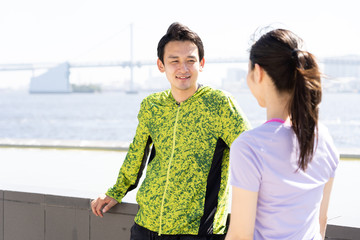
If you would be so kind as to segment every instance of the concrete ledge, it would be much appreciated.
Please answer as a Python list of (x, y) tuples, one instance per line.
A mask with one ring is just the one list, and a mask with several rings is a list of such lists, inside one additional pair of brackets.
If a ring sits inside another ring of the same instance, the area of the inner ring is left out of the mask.
[[(90, 209), (90, 203), (91, 199), (67, 197), (41, 194), (0, 190), (0, 240), (65, 240), (69, 239), (86, 240), (98, 240), (111, 239), (128, 240), (130, 237), (130, 229), (133, 224), (134, 217), (138, 210), (138, 205), (130, 203), (122, 203), (115, 206), (102, 218), (94, 216)], [(360, 233), (360, 228), (355, 228), (332, 225), (328, 225), (326, 235), (326, 239), (332, 240), (359, 239)]]
[(60, 207), (70, 208), (77, 209), (89, 210), (89, 206), (90, 202), (89, 199), (78, 198), (70, 197), (66, 197), (50, 195), (45, 195), (45, 203), (47, 206)]
[(44, 201), (44, 195), (40, 194), (36, 194), (23, 192), (5, 191), (4, 192), (4, 201), (7, 202), (16, 202), (31, 203), (36, 204), (43, 205)]
[(4, 201), (3, 199), (4, 195), (4, 191), (0, 190), (0, 240), (4, 240)]
[(4, 240), (17, 239), (37, 240), (44, 239), (45, 233), (45, 223), (44, 221), (45, 217), (44, 196), (36, 194), (24, 193), (20, 193), (4, 191), (4, 201), (3, 220), (4, 218), (3, 227), (3, 232)]
[(83, 240), (124, 239), (128, 240), (130, 237), (130, 229), (133, 224), (133, 219), (137, 212), (138, 208), (137, 204), (125, 203), (118, 204), (101, 218), (93, 215), (90, 208), (90, 203), (91, 199), (67, 197), (41, 194), (0, 190), (0, 240), (57, 240), (72, 239)]
[(120, 151), (128, 151), (129, 142), (112, 141), (98, 141), (76, 140), (62, 140), (40, 139), (0, 139), (0, 147), (23, 148), (33, 148), (56, 149), (74, 149), (85, 150)]
[(339, 240), (345, 240), (360, 239), (360, 229), (358, 228), (347, 227), (341, 226), (332, 225), (328, 225), (327, 228), (326, 235), (325, 239), (334, 240), (334, 239)]

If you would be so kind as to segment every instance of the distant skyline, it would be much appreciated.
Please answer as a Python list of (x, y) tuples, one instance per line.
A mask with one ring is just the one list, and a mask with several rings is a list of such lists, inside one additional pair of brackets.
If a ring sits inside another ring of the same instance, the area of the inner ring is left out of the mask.
[[(133, 24), (134, 61), (147, 60), (156, 61), (156, 49), (158, 41), (165, 33), (169, 25), (173, 22), (178, 21), (188, 26), (199, 34), (205, 44), (205, 59), (236, 57), (247, 57), (252, 35), (257, 29), (270, 25), (291, 30), (303, 39), (307, 49), (319, 58), (349, 55), (360, 55), (360, 16), (356, 1), (314, 0), (293, 1), (289, 0), (261, 0), (253, 1), (225, 0), (221, 1), (205, 0), (196, 1), (192, 0), (173, 1), (159, 0), (139, 0), (129, 1), (107, 0), (34, 0), (30, 1), (24, 0), (4, 1), (0, 2), (0, 64), (27, 63), (45, 63), (114, 61), (121, 60), (126, 61), (130, 59), (130, 24)], [(0, 79), (5, 74), (0, 72)]]

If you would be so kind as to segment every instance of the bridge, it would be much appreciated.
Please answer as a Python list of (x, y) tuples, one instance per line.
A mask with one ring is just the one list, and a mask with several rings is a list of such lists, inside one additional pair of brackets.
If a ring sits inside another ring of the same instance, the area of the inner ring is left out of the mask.
[[(70, 68), (95, 68), (100, 67), (98, 68), (109, 67), (120, 67), (125, 68), (129, 67), (129, 68), (156, 65), (156, 60), (145, 60), (141, 61), (115, 61), (93, 62), (68, 62)], [(25, 63), (21, 64), (0, 64), (0, 71), (30, 71), (40, 69), (48, 69), (56, 66), (60, 63)], [(206, 60), (206, 63), (244, 63), (248, 62), (248, 59), (242, 58), (220, 58), (214, 59)]]
[[(132, 68), (136, 67), (140, 68), (144, 66), (150, 66), (156, 64), (156, 60), (144, 60), (140, 61), (115, 61), (93, 62), (68, 62), (70, 68), (94, 68), (113, 67)], [(0, 64), (0, 71), (30, 71), (40, 69), (48, 69), (56, 66), (60, 63), (25, 63), (21, 64)], [(339, 66), (344, 65), (356, 65), (360, 66), (360, 55), (355, 57), (349, 57), (329, 58), (325, 58), (319, 59), (319, 63), (327, 65), (335, 65)], [(212, 64), (241, 63), (247, 63), (249, 58), (217, 58), (215, 59), (206, 59), (207, 64)]]
[[(35, 63), (13, 64), (0, 64), (0, 71), (6, 72), (32, 71), (34, 76), (34, 72), (37, 70), (47, 70), (47, 72), (41, 76), (33, 77), (30, 84), (30, 92), (71, 92), (71, 89), (69, 81), (70, 69), (89, 68), (97, 68), (118, 67), (130, 69), (130, 88), (129, 93), (135, 93), (136, 91), (134, 85), (134, 69), (149, 66), (156, 66), (156, 60), (149, 60), (135, 61), (131, 59), (128, 61), (113, 61), (91, 62), (66, 62), (61, 64), (55, 63)], [(331, 88), (335, 84), (342, 85), (335, 88), (348, 90), (350, 89), (359, 91), (360, 87), (359, 78), (360, 80), (360, 56), (348, 56), (350, 57), (327, 58), (319, 59), (320, 64), (325, 65), (323, 70), (326, 76), (330, 76), (334, 81), (327, 82), (327, 86)], [(244, 64), (248, 62), (248, 58), (217, 58), (213, 59), (206, 59), (206, 64), (232, 64), (237, 63)], [(347, 84), (343, 79), (351, 80), (352, 84)], [(341, 81), (336, 82), (336, 79), (341, 79)], [(59, 88), (54, 86), (62, 86)]]

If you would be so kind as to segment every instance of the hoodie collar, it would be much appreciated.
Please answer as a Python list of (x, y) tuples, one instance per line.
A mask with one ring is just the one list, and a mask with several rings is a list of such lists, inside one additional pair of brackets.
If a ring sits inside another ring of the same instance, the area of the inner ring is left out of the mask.
[[(198, 83), (198, 87), (195, 93), (190, 97), (181, 103), (181, 106), (183, 104), (187, 104), (185, 103), (191, 102), (198, 98), (201, 94), (201, 93), (205, 87), (201, 84)], [(169, 89), (166, 91), (168, 96), (169, 101), (173, 104), (175, 104), (179, 105), (180, 103), (176, 102), (176, 101), (173, 96), (171, 92), (171, 89)]]

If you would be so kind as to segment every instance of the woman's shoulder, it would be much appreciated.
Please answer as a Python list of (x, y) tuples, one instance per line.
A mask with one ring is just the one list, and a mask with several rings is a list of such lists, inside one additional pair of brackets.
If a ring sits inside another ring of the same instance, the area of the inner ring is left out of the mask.
[(253, 143), (258, 141), (258, 139), (262, 139), (265, 132), (262, 130), (264, 129), (263, 125), (261, 125), (259, 126), (254, 128), (246, 131), (242, 133), (235, 139), (233, 144), (240, 145), (247, 145), (251, 146)]

